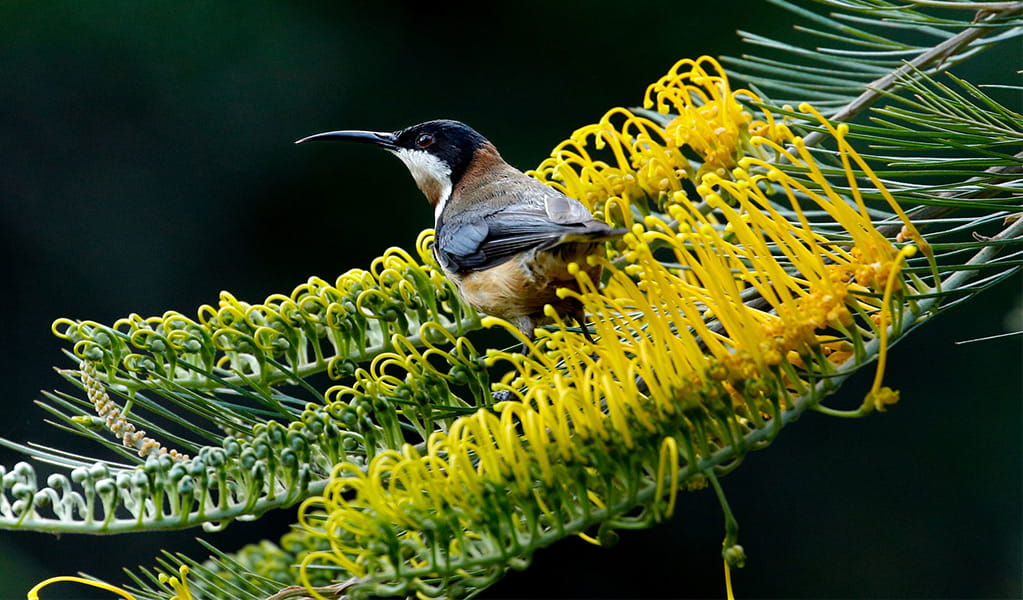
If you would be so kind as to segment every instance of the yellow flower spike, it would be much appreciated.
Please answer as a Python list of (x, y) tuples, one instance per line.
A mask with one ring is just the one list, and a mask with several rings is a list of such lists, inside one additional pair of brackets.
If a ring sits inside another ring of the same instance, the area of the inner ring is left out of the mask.
[[(733, 163), (742, 138), (749, 137), (747, 130), (753, 118), (735, 98), (742, 96), (751, 101), (757, 101), (757, 96), (745, 90), (732, 91), (720, 65), (712, 58), (704, 57), (696, 61), (680, 60), (665, 77), (648, 87), (644, 102), (646, 108), (656, 107), (660, 113), (677, 112), (679, 116), (666, 127), (675, 146), (688, 145), (706, 161), (700, 172), (717, 172)], [(768, 117), (768, 122), (773, 123), (773, 118)]]
[(77, 583), (111, 592), (126, 600), (136, 600), (135, 596), (123, 589), (112, 585), (75, 576), (57, 576), (43, 581), (36, 585), (27, 592), (27, 600), (40, 600), (39, 594), (41, 590), (55, 583), (66, 582)]
[[(804, 371), (824, 372), (851, 359), (872, 336), (883, 350), (902, 288), (901, 254), (875, 230), (851, 179), (852, 204), (830, 185), (804, 144), (769, 114), (752, 114), (742, 104), (754, 94), (732, 89), (717, 63), (707, 58), (676, 63), (669, 74), (648, 88), (643, 104), (678, 115), (666, 128), (622, 109), (610, 111), (597, 123), (580, 129), (536, 169), (536, 177), (599, 210), (602, 218), (630, 229), (621, 240), (612, 242), (614, 261), (595, 257), (608, 277), (603, 289), (574, 266), (579, 291), (561, 289), (558, 296), (579, 299), (599, 341), (592, 345), (552, 311), (553, 325), (529, 340), (504, 321), (484, 316), (485, 327), (502, 326), (525, 345), (525, 353), (488, 351), (485, 364), (509, 369), (494, 389), (512, 390), (509, 399), (453, 421), (447, 434), (430, 435), (424, 447), (374, 457), (365, 476), (340, 468), (318, 504), (329, 516), (325, 522), (303, 517), (304, 525), (344, 539), (330, 540), (337, 559), (322, 554), (305, 560), (342, 565), (355, 574), (391, 584), (395, 577), (390, 557), (375, 557), (370, 548), (399, 542), (409, 564), (425, 573), (420, 593), (433, 596), (435, 578), (478, 576), (479, 558), (494, 552), (494, 540), (522, 540), (521, 552), (531, 552), (527, 536), (553, 534), (622, 502), (613, 485), (633, 485), (606, 453), (641, 454), (649, 507), (665, 515), (674, 511), (681, 464), (712, 453), (773, 418), (813, 382), (802, 380)], [(401, 376), (427, 372), (430, 358), (453, 362), (466, 360), (456, 338), (422, 328), (423, 349), (395, 337), (391, 355), (369, 365), (382, 388), (399, 385)], [(854, 247), (845, 247), (818, 234), (804, 211), (821, 211), (846, 231)], [(395, 253), (373, 270), (373, 276), (400, 290), (403, 256)], [(440, 548), (429, 548), (434, 530), (421, 530), (423, 517), (457, 537)], [(875, 383), (868, 401), (880, 411), (898, 396)], [(847, 168), (861, 160), (844, 144), (845, 128), (833, 129)], [(804, 172), (795, 180), (772, 163), (785, 159)], [(688, 176), (699, 194), (692, 204), (680, 184)], [(704, 167), (695, 175), (684, 155), (696, 156)], [(746, 303), (754, 293), (768, 304), (758, 311)], [(848, 333), (850, 338), (821, 335), (828, 326)], [(872, 317), (878, 322), (872, 330), (863, 323)]]

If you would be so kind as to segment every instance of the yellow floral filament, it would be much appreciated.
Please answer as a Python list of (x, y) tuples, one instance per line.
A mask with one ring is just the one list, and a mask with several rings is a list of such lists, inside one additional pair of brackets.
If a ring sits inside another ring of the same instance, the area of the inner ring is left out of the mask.
[(187, 576), (190, 568), (186, 565), (181, 565), (178, 570), (178, 577), (168, 575), (164, 573), (160, 573), (157, 580), (162, 584), (167, 585), (173, 590), (174, 594), (169, 600), (194, 600), (191, 590), (187, 582)]
[(126, 591), (121, 588), (101, 582), (86, 579), (74, 576), (58, 576), (46, 580), (39, 583), (28, 591), (27, 596), (27, 600), (39, 600), (39, 594), (42, 589), (52, 584), (62, 582), (71, 582), (89, 586), (111, 592), (126, 600), (136, 600), (135, 596)]
[(724, 568), (724, 572), (726, 588), (726, 600), (735, 600), (733, 590), (731, 576), (731, 569), (726, 558), (723, 562)]
[[(108, 591), (126, 600), (137, 600), (136, 596), (119, 587), (97, 581), (75, 576), (58, 576), (42, 581), (27, 592), (27, 600), (40, 600), (40, 591), (52, 584), (62, 582), (72, 582)], [(161, 572), (158, 576), (159, 583), (170, 587), (173, 594), (168, 600), (195, 600), (186, 579), (190, 568), (186, 565), (181, 565), (178, 571), (179, 577), (169, 576)]]

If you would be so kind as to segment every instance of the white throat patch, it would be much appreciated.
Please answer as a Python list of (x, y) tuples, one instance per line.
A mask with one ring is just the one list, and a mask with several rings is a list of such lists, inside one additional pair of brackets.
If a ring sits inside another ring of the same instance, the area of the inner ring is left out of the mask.
[(435, 212), (435, 221), (438, 219), (452, 191), (451, 170), (444, 162), (435, 156), (425, 151), (400, 148), (392, 151), (405, 165), (412, 175), (419, 189), (433, 202), (436, 197)]

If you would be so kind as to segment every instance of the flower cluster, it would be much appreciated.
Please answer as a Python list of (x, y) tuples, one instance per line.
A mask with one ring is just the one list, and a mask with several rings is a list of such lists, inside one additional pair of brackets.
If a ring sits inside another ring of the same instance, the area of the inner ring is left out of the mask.
[[(750, 447), (776, 433), (784, 414), (817, 402), (834, 387), (829, 379), (864, 364), (883, 349), (906, 284), (899, 271), (914, 247), (897, 248), (876, 230), (849, 168), (849, 160), (868, 169), (845, 141), (845, 127), (833, 127), (809, 106), (800, 107), (832, 135), (845, 168), (840, 182), (831, 181), (791, 129), (765, 112), (754, 118), (743, 91), (732, 91), (713, 59), (681, 62), (647, 91), (646, 104), (671, 117), (653, 119), (616, 108), (557, 147), (534, 175), (589, 203), (598, 215), (630, 226), (630, 232), (600, 261), (608, 277), (603, 287), (577, 268), (581, 292), (573, 292), (591, 317), (595, 343), (561, 321), (526, 344), (528, 353), (488, 352), (488, 364), (510, 367), (497, 389), (510, 399), (458, 418), (418, 447), (407, 445), (380, 453), (365, 467), (340, 463), (323, 494), (304, 503), (300, 521), (311, 536), (320, 536), (331, 549), (307, 554), (303, 562), (303, 576), (322, 568), (358, 578), (347, 593), (462, 597), (488, 584), (509, 568), (525, 567), (533, 551), (571, 534), (599, 543), (613, 538), (615, 528), (646, 525), (671, 514), (679, 485), (694, 486), (737, 463)], [(880, 385), (880, 371), (870, 397), (877, 409), (898, 398)], [(429, 373), (407, 366), (405, 383)], [(813, 226), (818, 215), (826, 215), (831, 231)], [(510, 325), (487, 317), (485, 324), (502, 326), (519, 336)], [(595, 157), (601, 149), (612, 155), (607, 161)]]
[(656, 108), (657, 114), (638, 114), (623, 108), (612, 109), (596, 123), (582, 127), (555, 148), (551, 155), (532, 174), (596, 210), (598, 214), (609, 213), (627, 225), (632, 225), (633, 209), (647, 215), (652, 210), (663, 210), (668, 204), (685, 203), (690, 200), (684, 182), (697, 182), (708, 172), (726, 178), (741, 157), (758, 153), (751, 141), (755, 135), (772, 140), (783, 140), (791, 136), (787, 127), (766, 111), (756, 120), (749, 105), (760, 100), (749, 90), (733, 90), (719, 64), (708, 56), (695, 60), (681, 60), (663, 77), (648, 88), (644, 101), (644, 109)]
[[(835, 389), (837, 381), (876, 357), (879, 371), (861, 411), (883, 410), (899, 396), (881, 385), (888, 333), (899, 329), (904, 299), (920, 283), (903, 276), (904, 260), (927, 244), (846, 139), (846, 126), (833, 126), (809, 106), (800, 106), (808, 121), (831, 135), (833, 163), (825, 169), (785, 121), (755, 107), (756, 95), (732, 88), (715, 60), (682, 60), (647, 90), (643, 112), (615, 109), (560, 144), (532, 175), (587, 203), (600, 217), (630, 230), (599, 258), (606, 281), (594, 281), (575, 264), (579, 291), (560, 290), (580, 301), (591, 321), (588, 337), (549, 310), (554, 326), (528, 339), (503, 320), (479, 317), (463, 306), (432, 260), (430, 231), (419, 237), (418, 259), (392, 248), (366, 271), (350, 270), (333, 284), (314, 278), (293, 292), (250, 305), (224, 293), (218, 308), (203, 306), (196, 321), (175, 313), (147, 319), (134, 315), (111, 326), (60, 320), (54, 326), (85, 363), (79, 375), (107, 428), (148, 457), (138, 493), (121, 495), (133, 519), (147, 511), (142, 490), (163, 490), (163, 472), (179, 483), (167, 516), (189, 522), (196, 516), (232, 518), (241, 508), (289, 504), (303, 497), (299, 529), (275, 544), (254, 545), (229, 560), (267, 577), (248, 592), (258, 595), (268, 585), (302, 580), (307, 589), (284, 588), (279, 594), (373, 596), (417, 594), (422, 598), (471, 596), (513, 568), (524, 568), (535, 550), (572, 534), (601, 545), (616, 539), (615, 529), (643, 527), (672, 515), (678, 490), (701, 488), (740, 463), (746, 452), (771, 440), (785, 422)], [(279, 411), (290, 427), (274, 421), (246, 429), (245, 411), (201, 413), (233, 436), (176, 462), (130, 422), (106, 391), (142, 403), (139, 391), (160, 383), (211, 395), (224, 385), (266, 391), (324, 370), (341, 382), (323, 393), (323, 404)], [(107, 491), (114, 476), (101, 470), (81, 474), (87, 491), (55, 506), (84, 505), (90, 519), (98, 493), (104, 530), (128, 527)], [(202, 577), (162, 576), (159, 583), (180, 597), (240, 584), (225, 563), (211, 559)], [(875, 228), (854, 172), (865, 173), (901, 226), (898, 248)], [(8, 476), (19, 502), (0, 505), (13, 518), (37, 518), (36, 508), (53, 493), (37, 489), (28, 467)], [(462, 334), (481, 325), (504, 328), (523, 343), (526, 352), (480, 351)], [(727, 564), (740, 565), (743, 553), (731, 536), (723, 553)], [(310, 481), (333, 465), (333, 471), (310, 498)], [(128, 489), (128, 473), (118, 473), (118, 486)]]

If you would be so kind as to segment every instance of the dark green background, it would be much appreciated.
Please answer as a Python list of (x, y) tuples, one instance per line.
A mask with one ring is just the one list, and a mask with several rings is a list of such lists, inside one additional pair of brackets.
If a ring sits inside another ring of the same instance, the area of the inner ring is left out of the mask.
[[(108, 322), (132, 312), (148, 315), (174, 309), (189, 314), (225, 289), (250, 302), (289, 290), (312, 274), (330, 279), (347, 268), (365, 266), (390, 245), (411, 246), (419, 229), (431, 225), (431, 212), (398, 161), (364, 146), (291, 145), (300, 136), (335, 128), (394, 129), (439, 116), (467, 121), (496, 143), (511, 163), (524, 168), (536, 165), (559, 140), (613, 106), (637, 104), (645, 87), (681, 57), (743, 53), (736, 28), (790, 38), (792, 17), (760, 2), (708, 3), (465, 3), (331, 2), (41, 1), (0, 5), (0, 235), (4, 271), (2, 367), (5, 384), (0, 436), (66, 447), (69, 438), (42, 423), (46, 414), (33, 404), (39, 389), (67, 388), (50, 367), (68, 366), (48, 325), (59, 315)], [(741, 597), (1019, 597), (1021, 593), (1020, 338), (957, 346), (952, 342), (1003, 332), (1020, 313), (1018, 278), (916, 332), (893, 351), (887, 383), (902, 391), (902, 401), (888, 413), (853, 422), (809, 414), (723, 482), (739, 522), (750, 565), (734, 576)], [(605, 551), (571, 539), (536, 554), (534, 568), (511, 575), (484, 597), (720, 597), (723, 593), (719, 553), (723, 521), (710, 491), (681, 495), (674, 521), (646, 532), (624, 532), (619, 547)], [(118, 582), (121, 565), (151, 564), (160, 547), (200, 555), (193, 531), (96, 537), (0, 531), (0, 598), (19, 598), (38, 579), (82, 570)], [(253, 523), (237, 523), (209, 538), (224, 549), (284, 533), (293, 515), (280, 511)], [(1020, 50), (1011, 42), (999, 56), (987, 55), (956, 70), (975, 82), (1013, 82)], [(836, 402), (853, 407), (863, 396), (870, 376), (865, 372), (841, 391)], [(46, 598), (106, 597), (69, 586), (51, 588)], [(3, 450), (3, 465), (18, 458)]]

